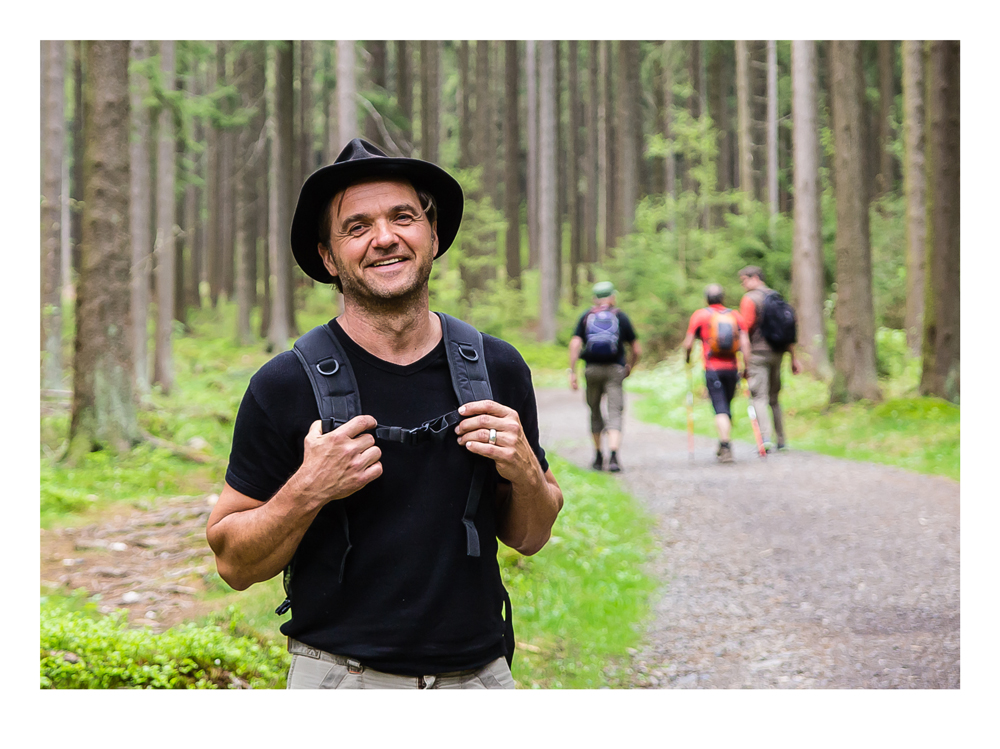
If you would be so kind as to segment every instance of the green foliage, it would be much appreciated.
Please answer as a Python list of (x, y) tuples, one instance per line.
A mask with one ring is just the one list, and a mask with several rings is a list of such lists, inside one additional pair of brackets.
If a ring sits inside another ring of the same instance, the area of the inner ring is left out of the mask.
[(238, 613), (234, 610), (227, 611), (228, 621), (204, 626), (188, 624), (160, 633), (128, 627), (124, 610), (108, 616), (95, 616), (93, 604), (77, 605), (63, 600), (43, 598), (41, 606), (41, 687), (73, 689), (142, 688), (169, 689), (270, 688), (282, 686), (289, 660), (287, 652), (278, 645), (265, 643), (242, 630)]
[(650, 520), (633, 498), (623, 492), (612, 476), (578, 469), (560, 458), (551, 457), (552, 471), (558, 475), (565, 502), (548, 544), (536, 556), (524, 557), (502, 546), (499, 556), (503, 578), (513, 600), (515, 632), (519, 644), (514, 661), (513, 674), (523, 688), (594, 688), (602, 686), (627, 686), (627, 674), (621, 660), (629, 647), (637, 646), (649, 609), (648, 597), (655, 584), (642, 570), (653, 548), (649, 530)]

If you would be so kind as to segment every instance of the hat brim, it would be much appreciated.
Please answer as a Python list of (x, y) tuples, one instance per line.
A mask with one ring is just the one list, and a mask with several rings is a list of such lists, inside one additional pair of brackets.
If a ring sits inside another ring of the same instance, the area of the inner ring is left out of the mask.
[(464, 204), (464, 194), (457, 180), (435, 164), (421, 160), (397, 157), (379, 157), (329, 165), (314, 172), (302, 186), (291, 225), (291, 244), (293, 255), (304, 272), (314, 279), (323, 283), (333, 283), (334, 279), (324, 265), (318, 250), (320, 217), (331, 199), (339, 192), (352, 184), (365, 180), (383, 178), (408, 180), (416, 190), (425, 190), (434, 196), (437, 206), (438, 257), (452, 245), (460, 227)]

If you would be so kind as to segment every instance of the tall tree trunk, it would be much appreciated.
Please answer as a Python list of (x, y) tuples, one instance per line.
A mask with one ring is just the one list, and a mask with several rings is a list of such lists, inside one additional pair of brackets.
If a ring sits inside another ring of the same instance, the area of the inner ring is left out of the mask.
[(313, 82), (315, 75), (314, 50), (314, 42), (307, 40), (299, 41), (300, 49), (300, 77), (299, 118), (300, 128), (299, 157), (298, 161), (299, 169), (297, 184), (301, 185), (305, 180), (315, 170), (314, 145), (314, 107)]
[(960, 392), (960, 76), (960, 43), (956, 41), (931, 41), (929, 47), (927, 76), (928, 80), (928, 151), (927, 164), (928, 224), (927, 287), (926, 291), (924, 361), (920, 387), (921, 393), (958, 401)]
[[(199, 180), (188, 185), (186, 199), (189, 203), (187, 214), (192, 235), (191, 254), (188, 276), (185, 282), (188, 304), (201, 309), (202, 303), (200, 285), (205, 276), (205, 224), (202, 208), (203, 203), (206, 156), (202, 153), (192, 155), (195, 173)], [(195, 96), (202, 96), (205, 92), (204, 66), (197, 63), (192, 76), (192, 89)], [(203, 118), (194, 116), (192, 126), (192, 136), (195, 143), (205, 143), (205, 131)]]
[(459, 44), (458, 56), (460, 93), (459, 98), (459, 167), (464, 169), (470, 167), (475, 163), (472, 151), (472, 137), (473, 131), (471, 109), (471, 83), (468, 40), (462, 40)]
[(747, 42), (742, 40), (735, 40), (738, 134), (739, 170), (739, 188), (750, 198), (754, 198), (751, 122), (750, 101), (751, 92), (750, 85), (750, 58)]
[[(273, 281), (270, 286), (272, 304), (269, 329), (269, 343), (273, 350), (281, 352), (287, 348), (292, 326), (288, 311), (291, 271), (288, 241), (290, 222), (291, 171), (294, 109), (292, 84), (293, 74), (292, 41), (277, 43), (275, 50), (274, 135), (271, 152), (272, 186), (269, 203), (269, 258)], [(342, 105), (339, 111), (353, 113), (353, 107), (344, 107), (344, 87), (350, 87), (349, 74), (338, 75), (338, 94)], [(338, 68), (348, 58), (353, 69), (353, 42), (345, 43), (350, 45), (348, 54), (343, 42), (338, 42)], [(341, 139), (346, 132), (345, 119), (350, 119), (356, 125), (356, 118), (342, 116), (340, 123)], [(349, 100), (353, 105), (353, 94)]]
[(335, 157), (347, 144), (359, 135), (356, 98), (356, 84), (355, 41), (339, 40), (337, 44), (337, 91), (338, 113), (338, 134), (339, 142), (334, 150)]
[(606, 212), (605, 235), (605, 257), (609, 256), (616, 244), (619, 233), (619, 221), (621, 213), (618, 208), (621, 192), (618, 181), (619, 157), (617, 141), (618, 129), (611, 102), (615, 101), (614, 94), (613, 50), (611, 41), (604, 41), (601, 60), (603, 67), (604, 88), (605, 136), (605, 178)]
[[(220, 231), (220, 176), (219, 167), (221, 147), (221, 132), (210, 119), (207, 125), (207, 132), (205, 152), (206, 162), (206, 194), (207, 212), (205, 256), (210, 303), (213, 308), (217, 306), (222, 284), (223, 266)], [(207, 92), (214, 92), (217, 86), (217, 65), (210, 60), (208, 66)], [(216, 59), (223, 53), (221, 43), (215, 42)]]
[(410, 51), (406, 41), (396, 41), (396, 62), (397, 102), (405, 121), (402, 140), (406, 143), (403, 147), (405, 156), (410, 156), (412, 152), (413, 137), (412, 124), (413, 113), (412, 90), (412, 83), (413, 77), (411, 72)]
[(74, 99), (74, 116), (71, 133), (73, 166), (70, 189), (71, 207), (71, 230), (72, 271), (78, 275), (81, 269), (81, 249), (83, 218), (84, 180), (83, 171), (85, 143), (83, 134), (84, 110), (83, 78), (84, 42), (75, 40), (72, 44), (73, 53)]
[[(668, 40), (663, 42), (663, 66), (664, 106), (663, 135), (668, 144), (668, 151), (665, 161), (665, 186), (666, 194), (675, 200), (677, 196), (676, 183), (676, 161), (672, 142), (673, 134), (672, 121), (673, 99), (673, 69), (672, 42)], [(675, 225), (673, 213), (669, 221), (669, 229), (673, 232)]]
[(540, 111), (539, 129), (540, 151), (539, 157), (540, 247), (541, 286), (539, 340), (543, 342), (554, 342), (556, 337), (556, 317), (558, 309), (558, 293), (556, 267), (558, 256), (558, 245), (557, 196), (555, 187), (556, 155), (555, 50), (555, 42), (551, 41), (540, 41), (539, 99)]
[[(173, 311), (175, 275), (175, 198), (174, 194), (175, 174), (174, 163), (173, 110), (168, 106), (163, 106), (160, 111), (158, 125), (156, 212), (156, 241), (154, 247), (156, 270), (157, 321), (153, 381), (159, 384), (165, 394), (172, 391), (174, 378), (172, 350)], [(160, 41), (160, 62), (165, 92), (174, 91), (175, 43), (169, 40)]]
[(582, 260), (581, 243), (581, 204), (578, 187), (579, 179), (578, 165), (583, 149), (580, 139), (580, 106), (578, 72), (579, 58), (577, 42), (570, 40), (568, 44), (568, 58), (567, 62), (569, 95), (568, 100), (568, 155), (567, 159), (568, 211), (570, 223), (570, 289), (571, 301), (574, 307), (579, 303), (578, 293), (579, 269)]
[(518, 91), (518, 41), (509, 39), (505, 44), (505, 106), (504, 110), (505, 160), (504, 195), (507, 226), (506, 235), (506, 273), (508, 281), (513, 283), (519, 289), (521, 285), (520, 232), (520, 182), (519, 178), (521, 161), (520, 150)]
[(768, 202), (772, 219), (771, 224), (772, 242), (774, 230), (774, 220), (778, 213), (778, 87), (777, 49), (775, 40), (767, 40), (767, 158)]
[[(174, 162), (175, 175), (183, 175), (183, 183), (184, 191), (175, 186), (175, 215), (174, 294), (173, 311), (175, 321), (180, 324), (185, 333), (190, 331), (187, 316), (187, 303), (184, 284), (186, 266), (185, 255), (190, 253), (187, 227), (186, 200), (176, 200), (178, 195), (186, 196), (186, 189), (189, 179), (184, 172), (185, 151), (184, 151), (186, 139), (183, 130), (183, 123), (179, 114), (175, 112), (174, 121), (175, 130), (174, 139)], [(186, 77), (180, 69), (175, 77), (177, 91), (181, 91)], [(175, 176), (175, 185), (179, 177)]]
[(475, 150), (475, 163), (482, 167), (482, 195), (490, 195), (496, 180), (495, 169), (496, 156), (492, 138), (492, 98), (490, 94), (489, 57), (489, 42), (485, 40), (476, 40), (476, 98), (475, 111), (476, 115)]
[[(387, 42), (383, 40), (372, 40), (364, 42), (364, 46), (369, 56), (368, 74), (367, 76), (371, 89), (377, 92), (384, 92), (386, 88), (387, 56)], [(365, 117), (365, 138), (373, 143), (381, 143), (385, 140), (381, 136), (376, 119), (369, 111)]]
[(876, 190), (880, 196), (894, 189), (894, 161), (891, 149), (891, 116), (894, 96), (893, 85), (893, 41), (878, 40), (878, 63), (880, 99), (878, 136), (879, 156), (879, 173), (875, 179)]
[(906, 232), (907, 256), (907, 287), (905, 321), (908, 346), (913, 355), (920, 355), (923, 331), (925, 268), (925, 246), (927, 237), (925, 151), (925, 102), (924, 41), (902, 41), (904, 114), (903, 123), (905, 147), (905, 165), (904, 174), (907, 209)]
[(792, 301), (798, 312), (800, 357), (808, 371), (825, 380), (831, 375), (827, 346), (824, 316), (825, 285), (824, 280), (824, 260), (820, 229), (819, 180), (819, 128), (817, 104), (817, 62), (815, 41), (792, 41), (792, 101), (795, 195), (792, 270)]
[(421, 159), (437, 163), (439, 136), (438, 128), (439, 94), (438, 59), (438, 41), (432, 40), (425, 40), (420, 42), (421, 73)]
[(538, 94), (537, 43), (532, 40), (526, 40), (527, 144), (527, 177), (526, 182), (527, 216), (529, 243), (529, 268), (539, 268), (539, 198), (538, 194), (539, 174)]
[(108, 447), (122, 453), (139, 439), (133, 383), (132, 347), (129, 306), (129, 285), (131, 258), (129, 224), (129, 41), (91, 41), (86, 44), (84, 189), (81, 265), (76, 302), (77, 327), (75, 349), (69, 459), (75, 461), (95, 448)]
[[(253, 206), (256, 194), (254, 143), (256, 134), (252, 126), (256, 123), (252, 120), (239, 130), (237, 138), (237, 173), (235, 195), (236, 206), (235, 257), (236, 265), (235, 294), (237, 306), (236, 327), (236, 340), (244, 346), (252, 341), (250, 317), (252, 302), (251, 288), (254, 282), (252, 271), (255, 264), (252, 260), (255, 253), (256, 216)], [(245, 46), (239, 53), (234, 65), (234, 77), (239, 89), (241, 108), (249, 109), (255, 106), (252, 75), (252, 48)]]
[(584, 216), (584, 259), (588, 266), (588, 280), (593, 281), (593, 265), (597, 263), (598, 255), (597, 235), (598, 229), (598, 75), (597, 59), (598, 42), (592, 39), (588, 44), (588, 99), (585, 119), (587, 136), (584, 177), (586, 186)]
[[(219, 144), (220, 152), (218, 164), (219, 174), (219, 237), (222, 273), (220, 281), (221, 289), (228, 301), (233, 300), (234, 290), (234, 189), (233, 180), (234, 146), (235, 134), (232, 128), (226, 127), (219, 132)], [(230, 80), (228, 58), (231, 45), (220, 42), (218, 59), (217, 86), (228, 85)], [(228, 98), (221, 103), (223, 113), (229, 115), (232, 111), (232, 105)]]
[(619, 112), (620, 116), (619, 151), (619, 187), (620, 201), (617, 239), (632, 231), (638, 199), (638, 178), (639, 162), (637, 156), (637, 141), (640, 124), (638, 120), (639, 90), (639, 73), (638, 42), (633, 40), (623, 40), (619, 43)]
[(60, 253), (63, 230), (63, 194), (64, 190), (63, 173), (65, 134), (64, 99), (65, 43), (61, 41), (41, 41), (42, 101), (41, 121), (42, 165), (41, 249), (42, 284), (41, 289), (41, 347), (44, 354), (41, 380), (43, 389), (61, 389), (63, 372), (62, 353), (62, 303), (62, 264)]
[(833, 94), (835, 99), (834, 138), (836, 153), (837, 202), (836, 271), (838, 293), (835, 312), (837, 331), (834, 359), (834, 375), (830, 390), (832, 402), (880, 399), (876, 370), (872, 278), (867, 191), (857, 187), (863, 183), (864, 160), (863, 113), (862, 99), (864, 90), (860, 43), (855, 41), (834, 41), (832, 45), (834, 64)]

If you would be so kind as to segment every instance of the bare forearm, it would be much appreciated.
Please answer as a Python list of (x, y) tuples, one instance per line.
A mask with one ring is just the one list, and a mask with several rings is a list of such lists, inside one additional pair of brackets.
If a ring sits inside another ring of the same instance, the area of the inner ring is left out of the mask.
[(550, 538), (552, 527), (563, 504), (562, 493), (550, 470), (543, 473), (539, 465), (537, 473), (528, 479), (511, 485), (509, 496), (501, 506), (498, 524), (498, 537), (507, 545), (526, 555), (536, 554)]
[(323, 504), (308, 501), (301, 496), (294, 475), (279, 492), (267, 502), (257, 506), (228, 514), (210, 528), (208, 536), (210, 545), (215, 552), (220, 576), (235, 589), (242, 590), (255, 583), (267, 580), (279, 573), (290, 561), (307, 529)]

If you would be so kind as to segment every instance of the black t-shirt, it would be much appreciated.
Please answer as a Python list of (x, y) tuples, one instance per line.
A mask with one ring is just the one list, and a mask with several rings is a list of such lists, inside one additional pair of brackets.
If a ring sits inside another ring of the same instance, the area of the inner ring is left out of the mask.
[[(450, 434), (446, 439), (410, 446), (378, 439), (384, 474), (348, 498), (324, 506), (297, 547), (292, 584), (292, 618), (281, 626), (281, 632), (319, 649), (354, 658), (379, 670), (411, 676), (477, 668), (503, 655), (502, 587), (498, 565), (494, 495), (499, 476), (492, 463), (475, 520), (481, 547), (480, 557), (469, 557), (462, 519), (472, 478), (475, 457)], [(226, 483), (245, 495), (264, 502), (273, 496), (303, 463), (303, 440), (312, 422), (319, 418), (313, 391), (298, 358), (290, 351), (275, 356), (252, 377), (237, 416)], [(421, 360), (403, 367), (374, 357), (352, 341), (334, 320), (329, 325), (344, 347), (356, 377), (363, 411), (383, 425), (411, 428), (457, 408), (443, 341)], [(544, 470), (549, 466), (538, 442), (538, 421), (529, 368), (513, 346), (484, 334), (484, 353), (494, 400), (517, 410), (525, 433)], [(336, 504), (347, 509), (351, 549), (346, 559), (343, 581), (337, 582), (347, 541)]]
[(616, 358), (610, 361), (595, 358), (589, 355), (586, 350), (587, 335), (586, 330), (586, 319), (596, 309), (592, 308), (582, 314), (578, 321), (573, 335), (581, 338), (584, 343), (584, 348), (581, 354), (580, 358), (589, 363), (617, 363), (621, 365), (626, 365), (626, 351), (625, 344), (636, 340), (637, 336), (627, 315), (619, 309), (613, 308), (618, 318), (619, 324), (619, 334), (618, 349)]

